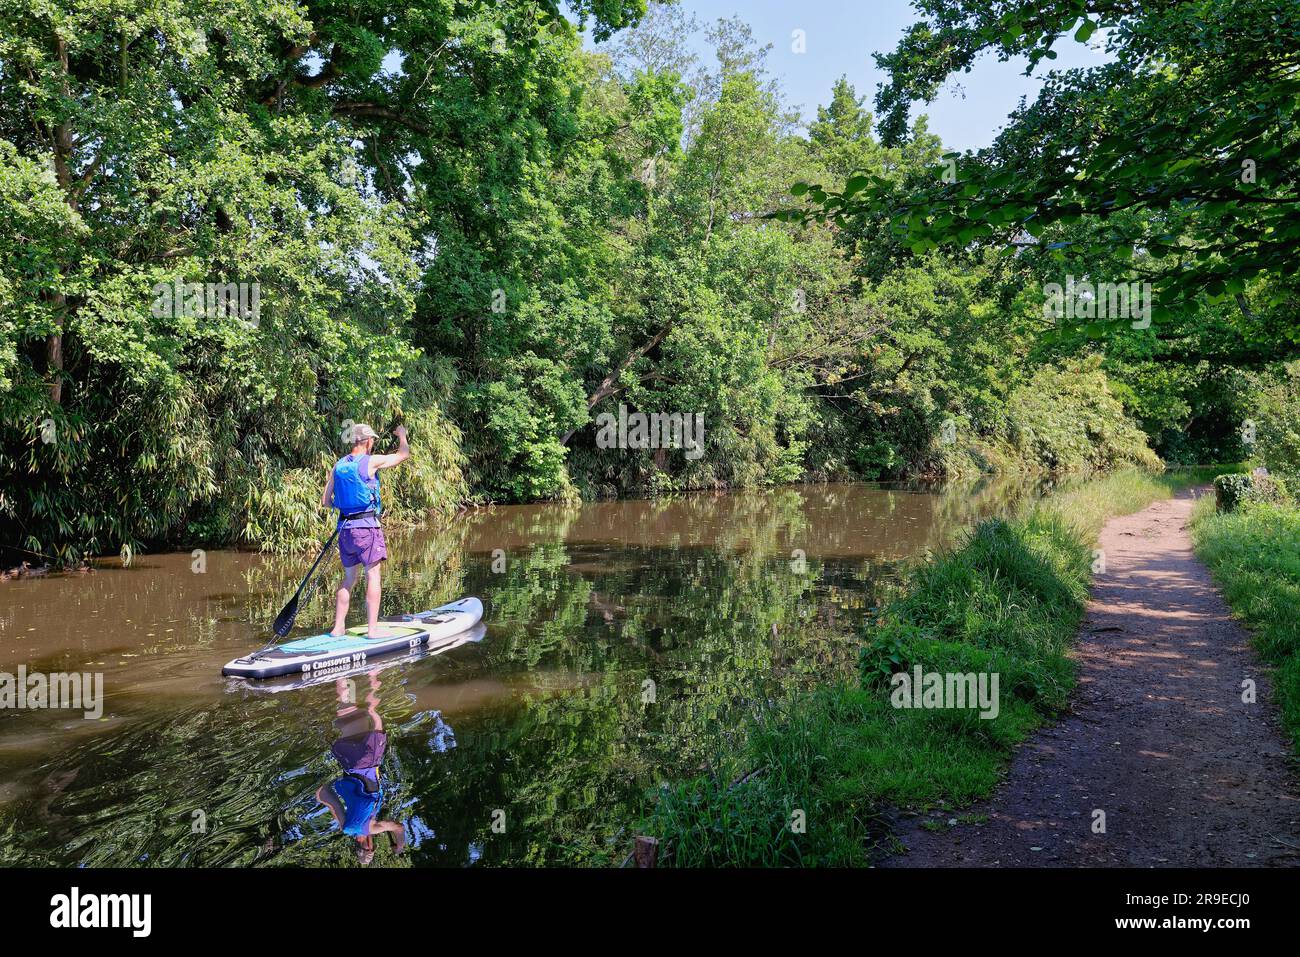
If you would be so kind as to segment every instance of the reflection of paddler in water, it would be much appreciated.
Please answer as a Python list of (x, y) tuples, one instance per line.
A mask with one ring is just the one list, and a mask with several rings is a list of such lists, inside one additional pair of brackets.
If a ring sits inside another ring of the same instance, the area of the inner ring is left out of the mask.
[(386, 832), (391, 834), (395, 853), (401, 854), (405, 845), (404, 829), (400, 823), (390, 820), (378, 820), (384, 795), (380, 768), (387, 742), (382, 719), (378, 711), (380, 681), (376, 671), (367, 674), (368, 686), (364, 704), (355, 703), (355, 682), (341, 678), (335, 683), (339, 698), (339, 708), (333, 724), (341, 736), (331, 745), (331, 751), (342, 767), (343, 775), (318, 789), (316, 797), (328, 807), (344, 833), (356, 840), (358, 857), (362, 865), (369, 865), (374, 855), (374, 836)]

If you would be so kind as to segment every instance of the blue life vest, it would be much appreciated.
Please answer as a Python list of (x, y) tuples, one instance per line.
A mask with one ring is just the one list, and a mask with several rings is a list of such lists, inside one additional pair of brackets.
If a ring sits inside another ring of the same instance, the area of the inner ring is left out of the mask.
[(379, 477), (363, 478), (362, 468), (369, 465), (370, 455), (355, 456), (350, 454), (338, 460), (333, 470), (333, 507), (339, 510), (342, 517), (371, 510), (377, 515), (381, 512)]
[(332, 786), (335, 793), (344, 807), (344, 819), (341, 823), (342, 832), (351, 836), (363, 836), (368, 834), (371, 821), (378, 815), (383, 799), (382, 788), (376, 779), (373, 792), (360, 777), (350, 774), (337, 779)]

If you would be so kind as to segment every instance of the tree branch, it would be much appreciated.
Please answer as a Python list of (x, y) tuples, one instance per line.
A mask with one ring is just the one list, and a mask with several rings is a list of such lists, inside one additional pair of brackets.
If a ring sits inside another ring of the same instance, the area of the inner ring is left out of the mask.
[(335, 104), (332, 111), (333, 115), (340, 116), (380, 119), (389, 120), (423, 135), (428, 135), (432, 132), (429, 127), (421, 122), (404, 115), (398, 111), (380, 104), (361, 101), (342, 101)]
[[(624, 386), (616, 386), (624, 372), (638, 359), (645, 355), (666, 338), (674, 326), (675, 322), (670, 322), (648, 341), (628, 354), (615, 370), (608, 374), (589, 398), (587, 404), (588, 412), (601, 401), (623, 390)], [(566, 445), (578, 429), (574, 428), (565, 433), (560, 440), (561, 446)]]

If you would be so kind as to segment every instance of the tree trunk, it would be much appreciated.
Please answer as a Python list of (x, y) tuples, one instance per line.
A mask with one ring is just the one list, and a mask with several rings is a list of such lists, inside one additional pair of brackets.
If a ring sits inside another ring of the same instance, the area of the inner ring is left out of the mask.
[(61, 406), (64, 362), (63, 357), (63, 339), (64, 317), (66, 310), (66, 295), (58, 292), (53, 297), (54, 306), (57, 311), (56, 330), (47, 337), (46, 346), (46, 373), (50, 377), (49, 390), (51, 402), (56, 406)]
[[(588, 412), (602, 400), (621, 391), (622, 387), (617, 385), (622, 373), (638, 359), (645, 355), (661, 342), (674, 327), (671, 321), (651, 339), (627, 355), (617, 368), (607, 375), (587, 401)], [(560, 440), (561, 446), (566, 446), (578, 429), (574, 428), (565, 433)]]
[(650, 836), (636, 836), (634, 850), (634, 857), (637, 868), (644, 869), (655, 868), (657, 860), (658, 839)]
[[(64, 364), (63, 340), (67, 313), (67, 296), (61, 291), (53, 294), (51, 298), (56, 312), (55, 329), (46, 339), (46, 372), (49, 377), (49, 393), (51, 401), (56, 406), (61, 405)], [(69, 165), (73, 150), (72, 130), (66, 122), (61, 122), (54, 129), (54, 162), (56, 177), (70, 208), (75, 211), (79, 211), (79, 197)], [(69, 61), (66, 40), (56, 35), (55, 44), (64, 78), (63, 87), (65, 96), (71, 96), (68, 80)]]

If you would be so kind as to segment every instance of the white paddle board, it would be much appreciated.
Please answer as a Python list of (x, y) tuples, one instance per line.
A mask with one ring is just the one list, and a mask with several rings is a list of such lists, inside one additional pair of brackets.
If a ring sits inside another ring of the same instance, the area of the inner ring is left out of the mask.
[(256, 680), (288, 675), (311, 677), (341, 674), (365, 666), (368, 661), (384, 656), (415, 651), (423, 647), (441, 644), (474, 627), (482, 619), (483, 607), (479, 598), (469, 597), (434, 609), (409, 615), (390, 616), (380, 619), (378, 636), (367, 637), (367, 626), (353, 627), (341, 636), (322, 634), (292, 640), (229, 662), (222, 669), (222, 675)]

